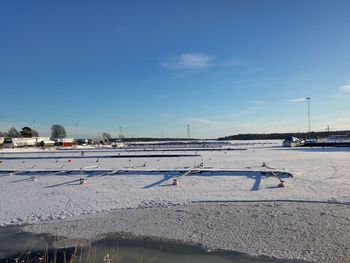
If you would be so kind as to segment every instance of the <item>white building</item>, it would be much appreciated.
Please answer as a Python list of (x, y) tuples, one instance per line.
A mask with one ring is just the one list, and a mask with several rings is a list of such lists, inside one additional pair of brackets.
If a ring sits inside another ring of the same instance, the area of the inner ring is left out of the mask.
[(31, 138), (5, 138), (3, 143), (3, 147), (6, 148), (26, 147), (34, 147), (39, 145), (48, 146), (53, 146), (54, 144), (55, 143), (49, 139), (51, 138), (47, 137), (33, 137)]

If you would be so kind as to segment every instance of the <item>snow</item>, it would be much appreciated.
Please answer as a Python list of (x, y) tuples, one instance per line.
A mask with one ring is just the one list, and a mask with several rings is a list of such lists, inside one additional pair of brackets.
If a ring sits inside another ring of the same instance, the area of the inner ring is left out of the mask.
[[(196, 201), (250, 200), (295, 200), (350, 203), (350, 174), (350, 148), (283, 148), (280, 141), (241, 141), (234, 144), (235, 151), (216, 151), (154, 152), (133, 151), (127, 152), (121, 149), (90, 151), (86, 150), (82, 159), (80, 151), (45, 151), (26, 149), (5, 149), (0, 152), (0, 225), (29, 223), (62, 218), (123, 208), (168, 206), (174, 204), (184, 204)], [(226, 172), (218, 172), (195, 174), (178, 178), (180, 186), (171, 186), (172, 179), (180, 174), (172, 172), (151, 172), (147, 170), (158, 170), (188, 169), (202, 162), (209, 169), (226, 169), (243, 171), (234, 173)], [(263, 176), (259, 173), (250, 171), (261, 170), (263, 162), (277, 170), (293, 173), (294, 178), (284, 178), (286, 187), (278, 189), (276, 178)], [(129, 170), (128, 174), (124, 172), (116, 174), (100, 176), (103, 172), (83, 175), (87, 177), (87, 184), (79, 184), (80, 168), (89, 169), (94, 166), (94, 170)], [(201, 156), (131, 158), (101, 158), (104, 156), (146, 154), (197, 154)], [(58, 170), (77, 169), (74, 173), (53, 175), (52, 172), (11, 175), (3, 171), (14, 170)], [(27, 157), (52, 157), (49, 159), (24, 159)], [(30, 180), (34, 174), (37, 180)], [(247, 150), (239, 150), (242, 146)], [(13, 159), (5, 159), (8, 157), (16, 157)]]

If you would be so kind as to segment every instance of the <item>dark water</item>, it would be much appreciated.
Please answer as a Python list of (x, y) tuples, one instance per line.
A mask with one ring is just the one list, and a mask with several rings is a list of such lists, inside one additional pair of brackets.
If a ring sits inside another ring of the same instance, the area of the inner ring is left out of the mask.
[(16, 262), (16, 258), (25, 262), (40, 262), (39, 257), (45, 257), (44, 262), (55, 262), (59, 263), (69, 261), (74, 256), (74, 262), (104, 262), (137, 263), (142, 262), (163, 263), (226, 263), (230, 262), (245, 263), (250, 263), (267, 262), (271, 263), (282, 262), (300, 262), (302, 261), (281, 260), (273, 259), (266, 257), (251, 257), (243, 254), (231, 252), (208, 252), (200, 247), (182, 245), (148, 240), (122, 240), (114, 238), (108, 238), (88, 244), (65, 248), (56, 248), (53, 241), (59, 239), (43, 235), (36, 235), (21, 231), (19, 227), (13, 226), (7, 227), (0, 227), (0, 263), (7, 262)]

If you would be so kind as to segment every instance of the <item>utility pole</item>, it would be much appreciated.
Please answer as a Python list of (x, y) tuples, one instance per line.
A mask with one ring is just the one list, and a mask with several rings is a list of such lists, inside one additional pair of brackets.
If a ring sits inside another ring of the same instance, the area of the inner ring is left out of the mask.
[(306, 99), (308, 102), (308, 127), (309, 139), (310, 137), (311, 129), (310, 114), (310, 103), (311, 97), (306, 97)]
[(76, 121), (75, 126), (75, 139), (77, 139), (77, 130), (78, 124)]
[(188, 123), (187, 128), (187, 139), (191, 139), (190, 129), (190, 125)]
[(118, 136), (121, 141), (124, 137), (122, 132), (122, 128), (120, 125), (119, 130), (119, 135)]

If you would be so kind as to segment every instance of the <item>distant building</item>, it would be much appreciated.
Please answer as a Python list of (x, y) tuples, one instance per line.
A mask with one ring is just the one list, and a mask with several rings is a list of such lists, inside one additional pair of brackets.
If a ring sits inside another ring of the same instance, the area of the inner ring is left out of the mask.
[(344, 142), (349, 143), (350, 141), (350, 135), (330, 135), (332, 136), (328, 136), (327, 140), (330, 142), (337, 143), (346, 143)]
[(290, 136), (288, 136), (283, 142), (283, 147), (295, 147), (302, 146), (304, 144), (304, 140), (294, 137)]
[(58, 145), (62, 147), (72, 147), (74, 144), (74, 139), (72, 138), (61, 138), (63, 139), (58, 139)]
[(23, 147), (48, 146), (53, 146), (54, 144), (55, 143), (49, 139), (51, 138), (47, 137), (42, 137), (22, 138), (14, 138), (6, 137), (8, 138), (4, 138), (3, 145), (4, 148), (10, 148)]

